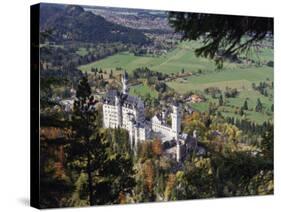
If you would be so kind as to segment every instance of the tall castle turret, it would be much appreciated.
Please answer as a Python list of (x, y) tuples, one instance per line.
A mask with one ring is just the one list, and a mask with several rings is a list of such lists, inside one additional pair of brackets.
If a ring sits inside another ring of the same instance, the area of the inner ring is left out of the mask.
[(123, 76), (122, 77), (122, 88), (123, 86), (122, 90), (123, 94), (128, 94), (129, 90), (129, 88), (127, 84), (128, 80), (128, 75), (126, 71), (125, 71)]
[(129, 131), (128, 129), (129, 133), (129, 137), (130, 145), (131, 149), (133, 149), (134, 145), (135, 132), (134, 127), (134, 118), (133, 114), (128, 114), (129, 120)]
[(177, 141), (178, 140), (178, 136), (180, 132), (181, 119), (179, 110), (179, 106), (176, 102), (173, 106), (173, 113), (171, 113), (172, 123), (172, 131), (174, 135), (174, 137)]
[(180, 146), (180, 142), (178, 139), (176, 142), (176, 161), (179, 162), (180, 162), (181, 158), (181, 151)]

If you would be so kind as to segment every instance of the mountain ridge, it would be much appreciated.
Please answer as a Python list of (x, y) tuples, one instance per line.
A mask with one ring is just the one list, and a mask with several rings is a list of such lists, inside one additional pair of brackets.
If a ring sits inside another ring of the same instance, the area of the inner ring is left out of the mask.
[(68, 5), (63, 8), (52, 4), (41, 4), (40, 25), (40, 30), (43, 31), (47, 30), (51, 30), (53, 39), (58, 43), (66, 41), (70, 41), (89, 42), (93, 43), (108, 42), (115, 42), (130, 43), (140, 45), (151, 42), (141, 31), (123, 26), (107, 21), (103, 17), (96, 15), (89, 11), (85, 11), (81, 6)]

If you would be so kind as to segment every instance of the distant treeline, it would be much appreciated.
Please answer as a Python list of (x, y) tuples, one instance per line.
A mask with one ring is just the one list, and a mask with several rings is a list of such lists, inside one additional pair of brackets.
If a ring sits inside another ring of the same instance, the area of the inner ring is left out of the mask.
[(164, 74), (160, 72), (153, 71), (146, 67), (140, 67), (142, 68), (138, 68), (134, 70), (132, 76), (133, 74), (133, 78), (137, 79), (138, 78), (148, 78), (146, 79), (153, 77), (157, 77), (158, 80), (164, 80), (169, 76), (166, 74)]
[(233, 117), (226, 117), (225, 119), (227, 122), (236, 126), (240, 129), (246, 133), (255, 134), (259, 134), (259, 135), (266, 131), (271, 127), (273, 126), (273, 124), (267, 121), (263, 122), (262, 124), (258, 124), (254, 122), (248, 120), (242, 119), (236, 119)]

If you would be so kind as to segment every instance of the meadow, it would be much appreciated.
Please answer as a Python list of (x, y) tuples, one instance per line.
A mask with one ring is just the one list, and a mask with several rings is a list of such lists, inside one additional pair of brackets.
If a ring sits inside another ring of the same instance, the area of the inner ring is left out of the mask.
[(214, 71), (201, 74), (197, 74), (184, 79), (180, 78), (168, 83), (169, 86), (182, 93), (192, 90), (199, 90), (203, 91), (205, 88), (212, 87), (217, 87), (223, 90), (227, 87), (230, 87), (240, 89), (251, 89), (252, 83), (258, 83), (261, 81), (269, 80), (272, 81), (273, 79), (273, 69), (269, 67), (264, 66), (262, 67), (257, 67), (239, 68), (232, 70), (229, 69), (227, 70)]
[(143, 84), (139, 84), (131, 87), (130, 90), (130, 94), (135, 96), (139, 96), (145, 99), (148, 96), (152, 98), (157, 98), (158, 96), (158, 92), (154, 89), (150, 87), (145, 83), (141, 83)]
[[(114, 70), (118, 67), (124, 69), (130, 73), (135, 69), (139, 67), (147, 67), (154, 71), (162, 72), (167, 74), (176, 73), (180, 72), (183, 68), (186, 71), (195, 73), (199, 70), (206, 71), (215, 70), (216, 68), (214, 62), (208, 59), (204, 58), (196, 57), (194, 53), (194, 49), (199, 45), (197, 42), (182, 42), (174, 49), (170, 51), (166, 54), (159, 56), (136, 56), (132, 53), (126, 52), (122, 52), (98, 61), (84, 65), (80, 66), (79, 68), (81, 71), (88, 72), (93, 68), (100, 68), (104, 70)], [(225, 63), (224, 69), (232, 69), (236, 66), (230, 63)]]

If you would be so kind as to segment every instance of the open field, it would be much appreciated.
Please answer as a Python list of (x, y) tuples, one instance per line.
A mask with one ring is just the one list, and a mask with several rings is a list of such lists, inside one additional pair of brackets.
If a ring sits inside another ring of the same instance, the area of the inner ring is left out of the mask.
[(154, 89), (150, 88), (147, 84), (140, 84), (130, 87), (130, 93), (131, 95), (140, 96), (144, 98), (148, 95), (152, 98), (157, 98), (158, 96), (158, 92)]
[(232, 70), (224, 70), (217, 72), (211, 72), (204, 74), (196, 75), (189, 77), (185, 79), (178, 79), (174, 81), (167, 83), (169, 86), (182, 93), (192, 90), (198, 90), (202, 91), (206, 88), (211, 87), (217, 87), (223, 90), (228, 86), (228, 87), (246, 90), (251, 89), (252, 83), (258, 83), (261, 81), (266, 81), (268, 78), (271, 82), (273, 79), (273, 68), (262, 66), (264, 67), (254, 67), (242, 69)]
[[(186, 41), (178, 44), (177, 48), (170, 51), (166, 54), (159, 56), (135, 56), (133, 53), (125, 52), (118, 53), (112, 56), (107, 57), (101, 60), (84, 65), (78, 67), (81, 71), (88, 72), (93, 68), (100, 68), (104, 70), (116, 70), (117, 67), (126, 70), (130, 73), (135, 69), (141, 67), (147, 67), (154, 71), (162, 72), (167, 74), (176, 73), (180, 72), (183, 68), (187, 72), (197, 73), (200, 69), (203, 72), (213, 72), (216, 68), (214, 61), (204, 58), (200, 57), (196, 57), (194, 53), (194, 49), (200, 46), (200, 42), (190, 41)], [(273, 49), (266, 48), (259, 51), (259, 55), (254, 52), (251, 52), (247, 55), (254, 60), (257, 61), (257, 60), (263, 63), (273, 60)], [(236, 63), (224, 62), (224, 68), (221, 70), (239, 70), (246, 66)], [(77, 54), (81, 55), (85, 55), (87, 51), (85, 48), (80, 48)], [(233, 74), (239, 77), (239, 75)]]
[[(91, 70), (91, 68), (101, 68), (105, 70), (115, 70), (117, 66), (130, 72), (139, 67), (147, 67), (154, 71), (156, 71), (170, 74), (171, 73), (178, 73), (183, 69), (186, 71), (195, 73), (199, 70), (206, 71), (211, 71), (216, 69), (214, 62), (208, 59), (204, 58), (196, 57), (194, 53), (194, 49), (199, 45), (195, 42), (184, 42), (179, 44), (177, 48), (168, 52), (169, 53), (159, 56), (136, 56), (131, 53), (127, 52), (122, 52), (98, 61), (84, 65), (80, 66), (79, 69), (83, 71), (87, 72)], [(225, 63), (224, 69), (232, 69), (236, 67), (236, 64)], [(82, 54), (83, 50), (79, 53)]]
[(92, 51), (91, 47), (88, 51), (85, 47), (80, 47), (76, 52), (78, 55), (83, 56), (87, 55), (88, 54), (91, 49)]

